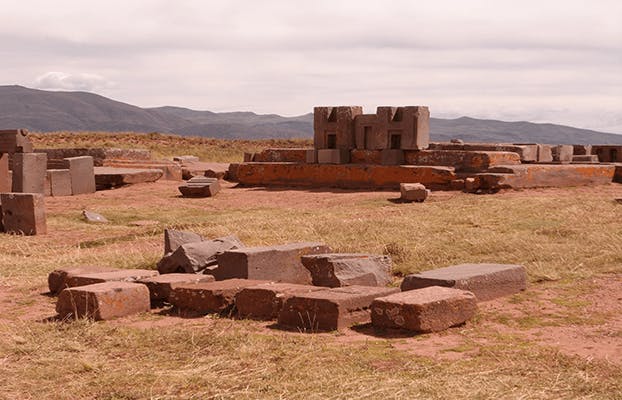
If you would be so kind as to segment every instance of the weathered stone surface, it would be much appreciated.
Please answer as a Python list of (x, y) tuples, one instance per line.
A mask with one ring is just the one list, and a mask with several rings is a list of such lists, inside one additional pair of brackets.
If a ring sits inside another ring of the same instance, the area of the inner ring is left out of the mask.
[(591, 150), (592, 154), (596, 154), (599, 158), (599, 162), (622, 162), (622, 145), (593, 145)]
[(38, 149), (35, 151), (42, 153), (46, 153), (49, 159), (61, 160), (67, 158), (85, 156), (89, 156), (93, 157), (95, 166), (103, 166), (104, 160), (108, 159), (123, 160), (151, 160), (151, 151), (144, 149), (130, 149), (108, 148), (56, 148), (54, 149)]
[(200, 161), (199, 157), (191, 155), (184, 155), (182, 156), (177, 156), (173, 157), (173, 161), (181, 162), (183, 163), (194, 162), (198, 162)]
[(622, 183), (622, 162), (621, 164), (617, 164), (615, 165), (615, 169), (613, 181), (618, 183)]
[(108, 219), (107, 219), (102, 215), (93, 211), (83, 210), (82, 213), (84, 220), (90, 223), (109, 223)]
[(164, 251), (165, 255), (173, 252), (178, 249), (181, 245), (189, 243), (199, 242), (203, 241), (203, 237), (193, 232), (186, 231), (182, 231), (171, 229), (165, 229), (164, 234)]
[(12, 189), (12, 181), (9, 169), (9, 153), (0, 153), (0, 193), (6, 192), (10, 192)]
[(37, 193), (0, 193), (0, 203), (2, 206), (2, 224), (5, 232), (10, 233), (28, 235), (38, 235), (47, 233), (46, 216), (45, 210), (44, 195)]
[(208, 240), (186, 243), (180, 246), (169, 255), (165, 255), (158, 263), (157, 267), (159, 272), (163, 274), (176, 272), (187, 273), (194, 273), (199, 272), (210, 266), (217, 265), (217, 256), (228, 250), (243, 248), (244, 244), (235, 236), (229, 236)]
[(89, 156), (81, 156), (79, 157), (73, 157), (65, 158), (71, 175), (71, 180), (72, 194), (76, 195), (94, 193), (96, 189), (93, 157)]
[(350, 162), (353, 164), (365, 164), (378, 165), (382, 164), (382, 150), (357, 149), (353, 149), (350, 153), (351, 153), (351, 158)]
[(110, 267), (91, 265), (83, 265), (81, 266), (58, 269), (51, 272), (48, 276), (48, 286), (51, 294), (57, 294), (62, 290), (68, 287), (66, 283), (67, 279), (76, 275), (106, 272), (118, 271), (119, 269)]
[(332, 287), (337, 287), (357, 285), (364, 286), (385, 286), (391, 282), (391, 269), (392, 263), (390, 257), (385, 255), (361, 254), (335, 253), (328, 254), (306, 255), (301, 257), (301, 261), (304, 267), (308, 269), (311, 274), (313, 285), (317, 286)]
[(597, 155), (593, 155), (589, 154), (591, 155), (573, 155), (572, 160), (573, 163), (599, 163), (599, 160)]
[(134, 282), (140, 279), (157, 276), (158, 272), (153, 270), (137, 269), (120, 269), (107, 272), (85, 273), (73, 274), (65, 279), (67, 287), (74, 287), (106, 282)]
[(305, 162), (307, 163), (314, 164), (318, 162), (317, 151), (318, 150), (312, 149), (307, 149), (306, 152)]
[(235, 301), (235, 296), (243, 289), (249, 287), (267, 283), (266, 281), (243, 279), (231, 279), (217, 282), (209, 282), (193, 284), (183, 284), (175, 285), (169, 295), (169, 302), (182, 311), (187, 312), (193, 312), (202, 314), (209, 313), (223, 313), (232, 311)]
[(149, 291), (145, 285), (127, 282), (107, 282), (64, 289), (60, 294), (56, 306), (56, 310), (60, 318), (91, 318), (95, 320), (106, 320), (149, 311), (150, 307)]
[(371, 314), (372, 326), (380, 328), (396, 328), (425, 333), (440, 331), (463, 323), (473, 317), (477, 309), (476, 296), (469, 291), (437, 286), (432, 286), (421, 289), (398, 293), (375, 299), (371, 305)]
[(221, 189), (220, 185), (217, 178), (199, 177), (193, 177), (186, 183), (178, 187), (179, 191), (181, 192), (183, 197), (212, 197), (216, 195)]
[(465, 188), (465, 179), (457, 179), (450, 182), (450, 189), (453, 190), (464, 190)]
[(521, 162), (519, 153), (498, 151), (473, 151), (451, 150), (425, 150), (421, 151), (405, 151), (405, 164), (415, 165), (438, 166), (453, 166), (457, 171), (474, 172), (484, 171), (492, 167), (499, 165), (519, 165)]
[(200, 162), (186, 162), (182, 164), (182, 175), (183, 179), (188, 180), (197, 177), (208, 177), (220, 179), (225, 179), (229, 168), (230, 164), (226, 163)]
[(350, 162), (350, 151), (345, 149), (318, 149), (317, 154), (318, 164), (346, 164)]
[(401, 183), (400, 186), (401, 200), (408, 202), (422, 202), (426, 200), (431, 191), (424, 186), (423, 184), (419, 183)]
[(591, 155), (592, 153), (592, 146), (590, 145), (573, 145), (573, 155)]
[(501, 168), (497, 171), (496, 167), (488, 173), (478, 174), (477, 176), (480, 180), (482, 189), (515, 189), (545, 187), (556, 187), (587, 186), (604, 184), (608, 184), (612, 182), (615, 174), (615, 165), (589, 164), (565, 164), (563, 165), (528, 165), (512, 166)]
[(349, 150), (355, 147), (354, 120), (355, 117), (362, 114), (362, 107), (358, 106), (341, 106), (337, 107), (314, 107), (314, 145), (316, 149), (342, 149)]
[(28, 131), (24, 129), (15, 129), (11, 130), (0, 130), (0, 153), (29, 153), (33, 151), (33, 147), (31, 142), (28, 136)]
[(568, 163), (572, 162), (573, 158), (573, 153), (574, 149), (572, 145), (558, 145), (552, 147), (552, 156), (554, 162), (564, 163)]
[(47, 155), (38, 153), (17, 153), (13, 155), (13, 167), (12, 190), (17, 193), (36, 193), (45, 194), (45, 181), (47, 165)]
[(239, 317), (261, 320), (276, 320), (285, 300), (294, 295), (308, 293), (326, 289), (324, 288), (315, 286), (286, 283), (276, 283), (273, 282), (249, 287), (242, 290), (236, 295), (235, 302)]
[(225, 179), (230, 182), (239, 182), (238, 177), (239, 163), (231, 163), (229, 166), (227, 173), (225, 176)]
[(267, 148), (258, 153), (255, 153), (252, 159), (253, 162), (292, 162), (303, 163), (307, 162), (307, 151), (310, 149), (304, 148)]
[(461, 144), (457, 143), (441, 142), (439, 143), (430, 143), (429, 148), (431, 150), (456, 150), (472, 152), (480, 152), (507, 152), (520, 154), (519, 155), (521, 162), (536, 162), (538, 151), (537, 144), (515, 144), (503, 143), (499, 144), (489, 143), (465, 143)]
[(103, 161), (103, 166), (107, 167), (141, 169), (157, 169), (161, 170), (163, 174), (161, 179), (166, 180), (181, 181), (183, 176), (182, 167), (179, 163), (167, 160), (129, 160), (107, 159)]
[(152, 301), (164, 301), (168, 300), (170, 293), (176, 285), (187, 284), (193, 284), (203, 282), (214, 282), (214, 277), (210, 275), (181, 273), (170, 273), (147, 278), (139, 279), (135, 282), (144, 284), (148, 287), (150, 295)]
[(71, 196), (73, 192), (72, 191), (72, 178), (69, 169), (52, 169), (47, 171), (47, 179), (49, 183), (50, 191), (50, 195), (55, 197), (64, 196)]
[(154, 182), (158, 180), (163, 176), (163, 172), (158, 169), (146, 169), (124, 168), (102, 167), (94, 167), (96, 186), (98, 190), (112, 188), (130, 184), (150, 182)]
[(450, 182), (457, 178), (453, 167), (405, 166), (362, 165), (350, 164), (344, 165), (324, 164), (268, 163), (245, 163), (238, 166), (238, 181), (243, 185), (278, 186), (317, 187), (334, 187), (350, 189), (375, 189), (379, 188), (394, 189), (399, 189), (400, 183), (421, 183), (432, 189), (440, 189), (447, 188)]
[(520, 265), (494, 264), (463, 264), (427, 271), (417, 274), (406, 275), (400, 289), (406, 291), (432, 286), (440, 286), (472, 291), (479, 301), (485, 301), (504, 296), (510, 295), (526, 289), (527, 279), (525, 268)]
[(405, 151), (400, 149), (384, 149), (380, 151), (381, 165), (400, 165), (405, 163)]
[(538, 150), (538, 154), (537, 161), (540, 163), (548, 163), (553, 161), (552, 146), (547, 144), (538, 144), (537, 146)]
[(392, 149), (419, 150), (427, 148), (429, 144), (429, 108), (424, 106), (389, 107), (383, 106), (376, 109), (376, 114), (369, 114), (355, 115), (354, 120), (355, 140), (356, 148), (373, 150)]
[(468, 177), (464, 179), (464, 191), (468, 193), (474, 193), (478, 191), (480, 189), (481, 185), (480, 177), (478, 176), (476, 177)]
[(319, 331), (330, 331), (342, 329), (358, 323), (370, 323), (370, 315), (369, 308), (374, 299), (398, 292), (397, 288), (370, 287), (364, 286), (349, 286), (322, 290), (304, 294), (295, 294), (288, 298), (284, 303), (278, 317), (278, 324), (284, 327), (314, 332)]
[(272, 246), (250, 247), (227, 251), (217, 256), (218, 268), (210, 272), (219, 280), (237, 278), (266, 280), (302, 284), (311, 284), (311, 277), (309, 271), (300, 263), (303, 255), (329, 253), (331, 248), (321, 243), (303, 242)]

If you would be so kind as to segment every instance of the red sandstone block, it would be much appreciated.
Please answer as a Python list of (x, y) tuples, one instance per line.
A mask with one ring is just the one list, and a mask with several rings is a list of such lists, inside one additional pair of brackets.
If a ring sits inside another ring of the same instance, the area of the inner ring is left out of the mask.
[(486, 170), (497, 165), (516, 165), (520, 164), (520, 157), (517, 153), (496, 151), (495, 152), (475, 151), (447, 150), (424, 150), (422, 151), (409, 151), (405, 152), (405, 163), (414, 165), (443, 166), (451, 166), (456, 168), (456, 171), (465, 171), (476, 172)]
[(52, 271), (48, 276), (48, 286), (51, 294), (57, 294), (62, 290), (68, 287), (66, 283), (67, 279), (76, 275), (96, 273), (117, 271), (119, 269), (103, 266), (85, 265), (76, 267), (59, 269)]
[(18, 193), (45, 193), (45, 181), (47, 165), (47, 155), (44, 153), (17, 153), (13, 155), (13, 170), (12, 191)]
[(594, 164), (595, 163), (599, 163), (598, 155), (594, 155), (590, 154), (591, 155), (573, 155), (572, 160), (573, 163), (590, 163)]
[(150, 309), (149, 291), (145, 285), (127, 282), (107, 282), (65, 289), (60, 294), (55, 308), (61, 318), (91, 318), (95, 320), (106, 320), (149, 311)]
[(361, 254), (339, 253), (330, 253), (328, 254), (306, 255), (301, 258), (302, 264), (310, 271), (313, 284), (317, 286), (332, 287), (338, 287), (355, 285), (366, 286), (385, 286), (391, 282), (391, 268), (392, 262), (390, 257), (385, 255)]
[(476, 296), (468, 291), (444, 287), (432, 286), (421, 289), (398, 293), (375, 299), (371, 305), (371, 314), (372, 326), (380, 328), (396, 328), (425, 333), (440, 331), (463, 323), (473, 317), (477, 309)]
[(569, 163), (572, 161), (574, 148), (572, 145), (558, 145), (552, 147), (552, 156), (554, 162), (565, 163)]
[(350, 151), (346, 149), (318, 149), (317, 152), (318, 164), (346, 164), (350, 162)]
[(251, 161), (258, 162), (292, 162), (303, 163), (307, 162), (307, 151), (310, 149), (304, 148), (269, 148), (255, 154)]
[(208, 313), (223, 313), (231, 310), (235, 303), (235, 297), (239, 292), (245, 288), (262, 284), (268, 283), (268, 281), (241, 279), (230, 279), (228, 280), (213, 282), (205, 282), (193, 284), (183, 284), (175, 285), (172, 289), (169, 296), (169, 302), (184, 312), (194, 312), (203, 314)]
[(397, 292), (398, 288), (371, 287), (361, 286), (348, 286), (301, 294), (294, 295), (286, 300), (279, 314), (278, 323), (284, 327), (312, 331), (329, 331), (342, 329), (358, 323), (366, 323), (370, 321), (369, 308), (374, 299)]
[(429, 195), (431, 191), (423, 185), (419, 183), (401, 183), (400, 186), (401, 200), (407, 202), (422, 202), (426, 200)]
[(9, 153), (0, 153), (0, 193), (7, 192), (11, 192), (12, 188), (12, 182), (9, 171)]
[(66, 278), (66, 285), (69, 287), (81, 286), (99, 283), (115, 281), (134, 282), (140, 279), (157, 276), (159, 271), (140, 269), (120, 269), (108, 272), (88, 273), (74, 274)]
[(236, 295), (235, 302), (239, 317), (261, 320), (276, 320), (285, 300), (294, 295), (304, 294), (322, 290), (326, 288), (316, 286), (285, 283), (268, 283), (246, 288), (242, 290)]
[(27, 135), (28, 135), (28, 131), (24, 129), (17, 129), (15, 130), (0, 130), (0, 153), (29, 153), (33, 151), (33, 147), (31, 142)]
[(521, 162), (537, 162), (538, 149), (537, 144), (511, 144), (503, 143), (499, 144), (491, 143), (456, 143), (442, 142), (440, 143), (430, 143), (429, 150), (457, 150), (474, 152), (472, 151), (495, 152), (510, 152), (519, 154)]
[(94, 167), (95, 174), (96, 188), (101, 189), (123, 186), (123, 185), (148, 182), (154, 182), (158, 180), (163, 176), (163, 172), (158, 169), (117, 168), (108, 167)]
[(351, 163), (356, 164), (369, 164), (378, 165), (382, 164), (382, 157), (381, 150), (358, 149), (354, 149), (350, 151), (351, 155)]
[(204, 197), (213, 197), (222, 189), (217, 178), (197, 177), (193, 177), (185, 184), (178, 187), (179, 191), (181, 192), (183, 197), (195, 197), (199, 198)]
[(49, 190), (51, 196), (71, 196), (73, 192), (72, 189), (72, 179), (71, 175), (70, 170), (64, 169), (51, 169), (47, 171), (47, 181), (49, 182), (50, 192)]
[(485, 301), (504, 296), (510, 295), (526, 289), (527, 279), (525, 268), (520, 265), (492, 264), (463, 264), (427, 271), (417, 274), (407, 275), (401, 285), (401, 291), (408, 291), (433, 286), (440, 286), (466, 290), (474, 293), (479, 301)]
[(41, 193), (0, 193), (0, 203), (2, 206), (2, 221), (5, 232), (26, 235), (31, 235), (46, 234), (47, 230), (44, 197)]
[(203, 282), (212, 282), (215, 280), (213, 276), (209, 275), (199, 274), (175, 273), (165, 274), (147, 278), (140, 278), (135, 282), (144, 284), (148, 287), (150, 294), (151, 300), (158, 301), (168, 300), (171, 290), (178, 285), (185, 284), (193, 284)]
[(71, 186), (73, 195), (94, 193), (96, 190), (96, 186), (94, 170), (94, 159), (90, 156), (81, 156), (77, 157), (73, 157), (65, 158), (71, 177)]

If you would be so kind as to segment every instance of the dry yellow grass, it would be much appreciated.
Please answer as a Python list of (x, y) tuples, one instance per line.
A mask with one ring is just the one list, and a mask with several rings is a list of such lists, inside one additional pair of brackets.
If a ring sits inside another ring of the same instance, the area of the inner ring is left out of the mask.
[[(131, 399), (216, 398), (318, 399), (509, 398), (531, 399), (588, 398), (622, 398), (622, 361), (575, 354), (544, 339), (553, 332), (589, 332), (584, 340), (620, 340), (622, 332), (604, 324), (615, 317), (607, 310), (591, 310), (596, 282), (619, 279), (622, 273), (622, 207), (611, 200), (622, 195), (620, 184), (590, 189), (547, 190), (484, 196), (435, 192), (427, 203), (398, 205), (386, 200), (398, 194), (387, 192), (368, 193), (246, 189), (228, 187), (213, 199), (179, 199), (175, 182), (159, 182), (85, 196), (48, 199), (49, 235), (34, 237), (1, 236), (0, 247), (0, 399)], [(484, 306), (473, 322), (444, 333), (389, 339), (365, 331), (314, 335), (280, 332), (261, 323), (210, 317), (189, 320), (153, 313), (110, 322), (43, 322), (39, 320), (54, 314), (54, 299), (41, 295), (49, 272), (64, 265), (98, 263), (125, 268), (152, 268), (162, 253), (162, 230), (170, 226), (193, 230), (208, 237), (236, 234), (249, 245), (273, 244), (303, 240), (322, 240), (340, 251), (386, 252), (395, 258), (396, 282), (401, 274), (466, 262), (520, 263), (526, 266), (530, 281), (530, 291), (500, 301), (498, 309)], [(89, 225), (81, 220), (80, 211), (85, 207), (102, 213), (112, 221), (107, 225)], [(161, 224), (154, 227), (131, 227), (130, 220), (156, 219)]]

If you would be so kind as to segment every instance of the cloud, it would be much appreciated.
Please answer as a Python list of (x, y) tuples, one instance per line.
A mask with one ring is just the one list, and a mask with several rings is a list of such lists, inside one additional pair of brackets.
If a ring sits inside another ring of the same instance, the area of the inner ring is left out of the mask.
[(35, 87), (39, 89), (64, 90), (77, 91), (95, 91), (105, 89), (111, 87), (113, 84), (100, 75), (84, 73), (72, 74), (50, 71), (36, 78), (35, 83)]

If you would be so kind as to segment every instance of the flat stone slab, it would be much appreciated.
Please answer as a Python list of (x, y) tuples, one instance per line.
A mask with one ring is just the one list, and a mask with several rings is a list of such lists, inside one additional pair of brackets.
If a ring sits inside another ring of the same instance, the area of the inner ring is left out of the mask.
[(380, 328), (397, 328), (424, 333), (440, 331), (463, 323), (473, 317), (477, 309), (477, 303), (475, 295), (469, 291), (437, 286), (431, 286), (425, 288), (398, 293), (375, 299), (371, 305), (371, 314), (372, 326)]
[(385, 255), (341, 253), (330, 253), (328, 254), (306, 255), (301, 258), (302, 265), (308, 269), (311, 274), (313, 285), (317, 286), (332, 287), (338, 287), (355, 285), (368, 286), (385, 286), (391, 282), (391, 272), (392, 262), (390, 257)]
[(284, 302), (293, 295), (304, 294), (326, 289), (326, 288), (308, 285), (302, 285), (287, 283), (268, 283), (245, 288), (236, 294), (235, 302), (239, 317), (260, 320), (276, 320)]
[(66, 278), (65, 282), (68, 287), (74, 287), (106, 282), (134, 282), (140, 279), (157, 276), (159, 271), (140, 269), (120, 269), (108, 272), (86, 273), (74, 274)]
[(145, 285), (127, 282), (106, 282), (102, 283), (64, 289), (60, 294), (56, 306), (56, 310), (60, 318), (91, 318), (95, 320), (106, 320), (149, 311), (150, 307), (149, 291)]
[(284, 303), (278, 318), (278, 324), (283, 327), (311, 332), (322, 331), (331, 331), (346, 328), (358, 323), (367, 323), (371, 320), (369, 308), (374, 299), (396, 293), (399, 289), (393, 288), (358, 286), (343, 287), (327, 289), (304, 294), (296, 294), (287, 299)]
[(311, 242), (302, 242), (274, 246), (250, 247), (227, 251), (217, 256), (218, 267), (211, 272), (217, 280), (221, 280), (234, 278), (255, 279), (302, 284), (311, 284), (310, 272), (300, 263), (303, 255), (329, 253), (331, 249), (323, 243)]
[(225, 313), (231, 311), (235, 303), (235, 298), (238, 293), (245, 288), (262, 284), (269, 283), (267, 281), (243, 279), (231, 279), (217, 282), (204, 282), (193, 284), (183, 284), (175, 285), (169, 295), (169, 302), (183, 312), (192, 312), (201, 314), (212, 313)]
[(395, 165), (325, 164), (282, 163), (243, 163), (238, 165), (237, 178), (240, 184), (251, 186), (281, 186), (304, 187), (332, 187), (350, 189), (374, 189), (378, 188), (399, 189), (400, 183), (421, 183), (432, 189), (440, 189), (449, 187), (449, 183), (457, 178), (453, 167), (442, 167)]
[(214, 197), (221, 189), (220, 183), (219, 183), (217, 178), (199, 177), (193, 177), (186, 183), (178, 187), (183, 197), (194, 197), (198, 198), (207, 197)]
[(107, 167), (141, 169), (156, 169), (161, 170), (163, 174), (161, 179), (165, 180), (182, 181), (182, 168), (178, 163), (167, 160), (129, 160), (107, 159), (103, 161), (103, 166)]
[(527, 275), (524, 267), (520, 265), (498, 264), (463, 264), (427, 271), (417, 274), (406, 275), (401, 285), (401, 291), (408, 291), (433, 286), (449, 287), (473, 292), (479, 301), (485, 301), (504, 296), (510, 295), (526, 289), (527, 283)]
[(131, 184), (150, 182), (154, 182), (160, 179), (163, 175), (163, 171), (158, 169), (119, 168), (109, 167), (95, 167), (94, 170), (96, 185), (98, 189), (106, 189)]
[(214, 277), (210, 275), (181, 273), (172, 273), (170, 274), (164, 274), (152, 277), (139, 279), (135, 282), (144, 284), (148, 287), (150, 295), (152, 301), (165, 301), (169, 298), (171, 290), (176, 286), (182, 284), (193, 284), (203, 282), (214, 282)]
[(58, 269), (51, 272), (48, 276), (48, 286), (51, 294), (57, 294), (64, 289), (68, 287), (66, 283), (67, 279), (77, 275), (97, 273), (118, 271), (119, 269), (110, 267), (94, 265), (84, 265), (68, 268)]
[(422, 184), (418, 183), (400, 183), (400, 199), (405, 202), (422, 202), (426, 200), (429, 195), (431, 191)]

